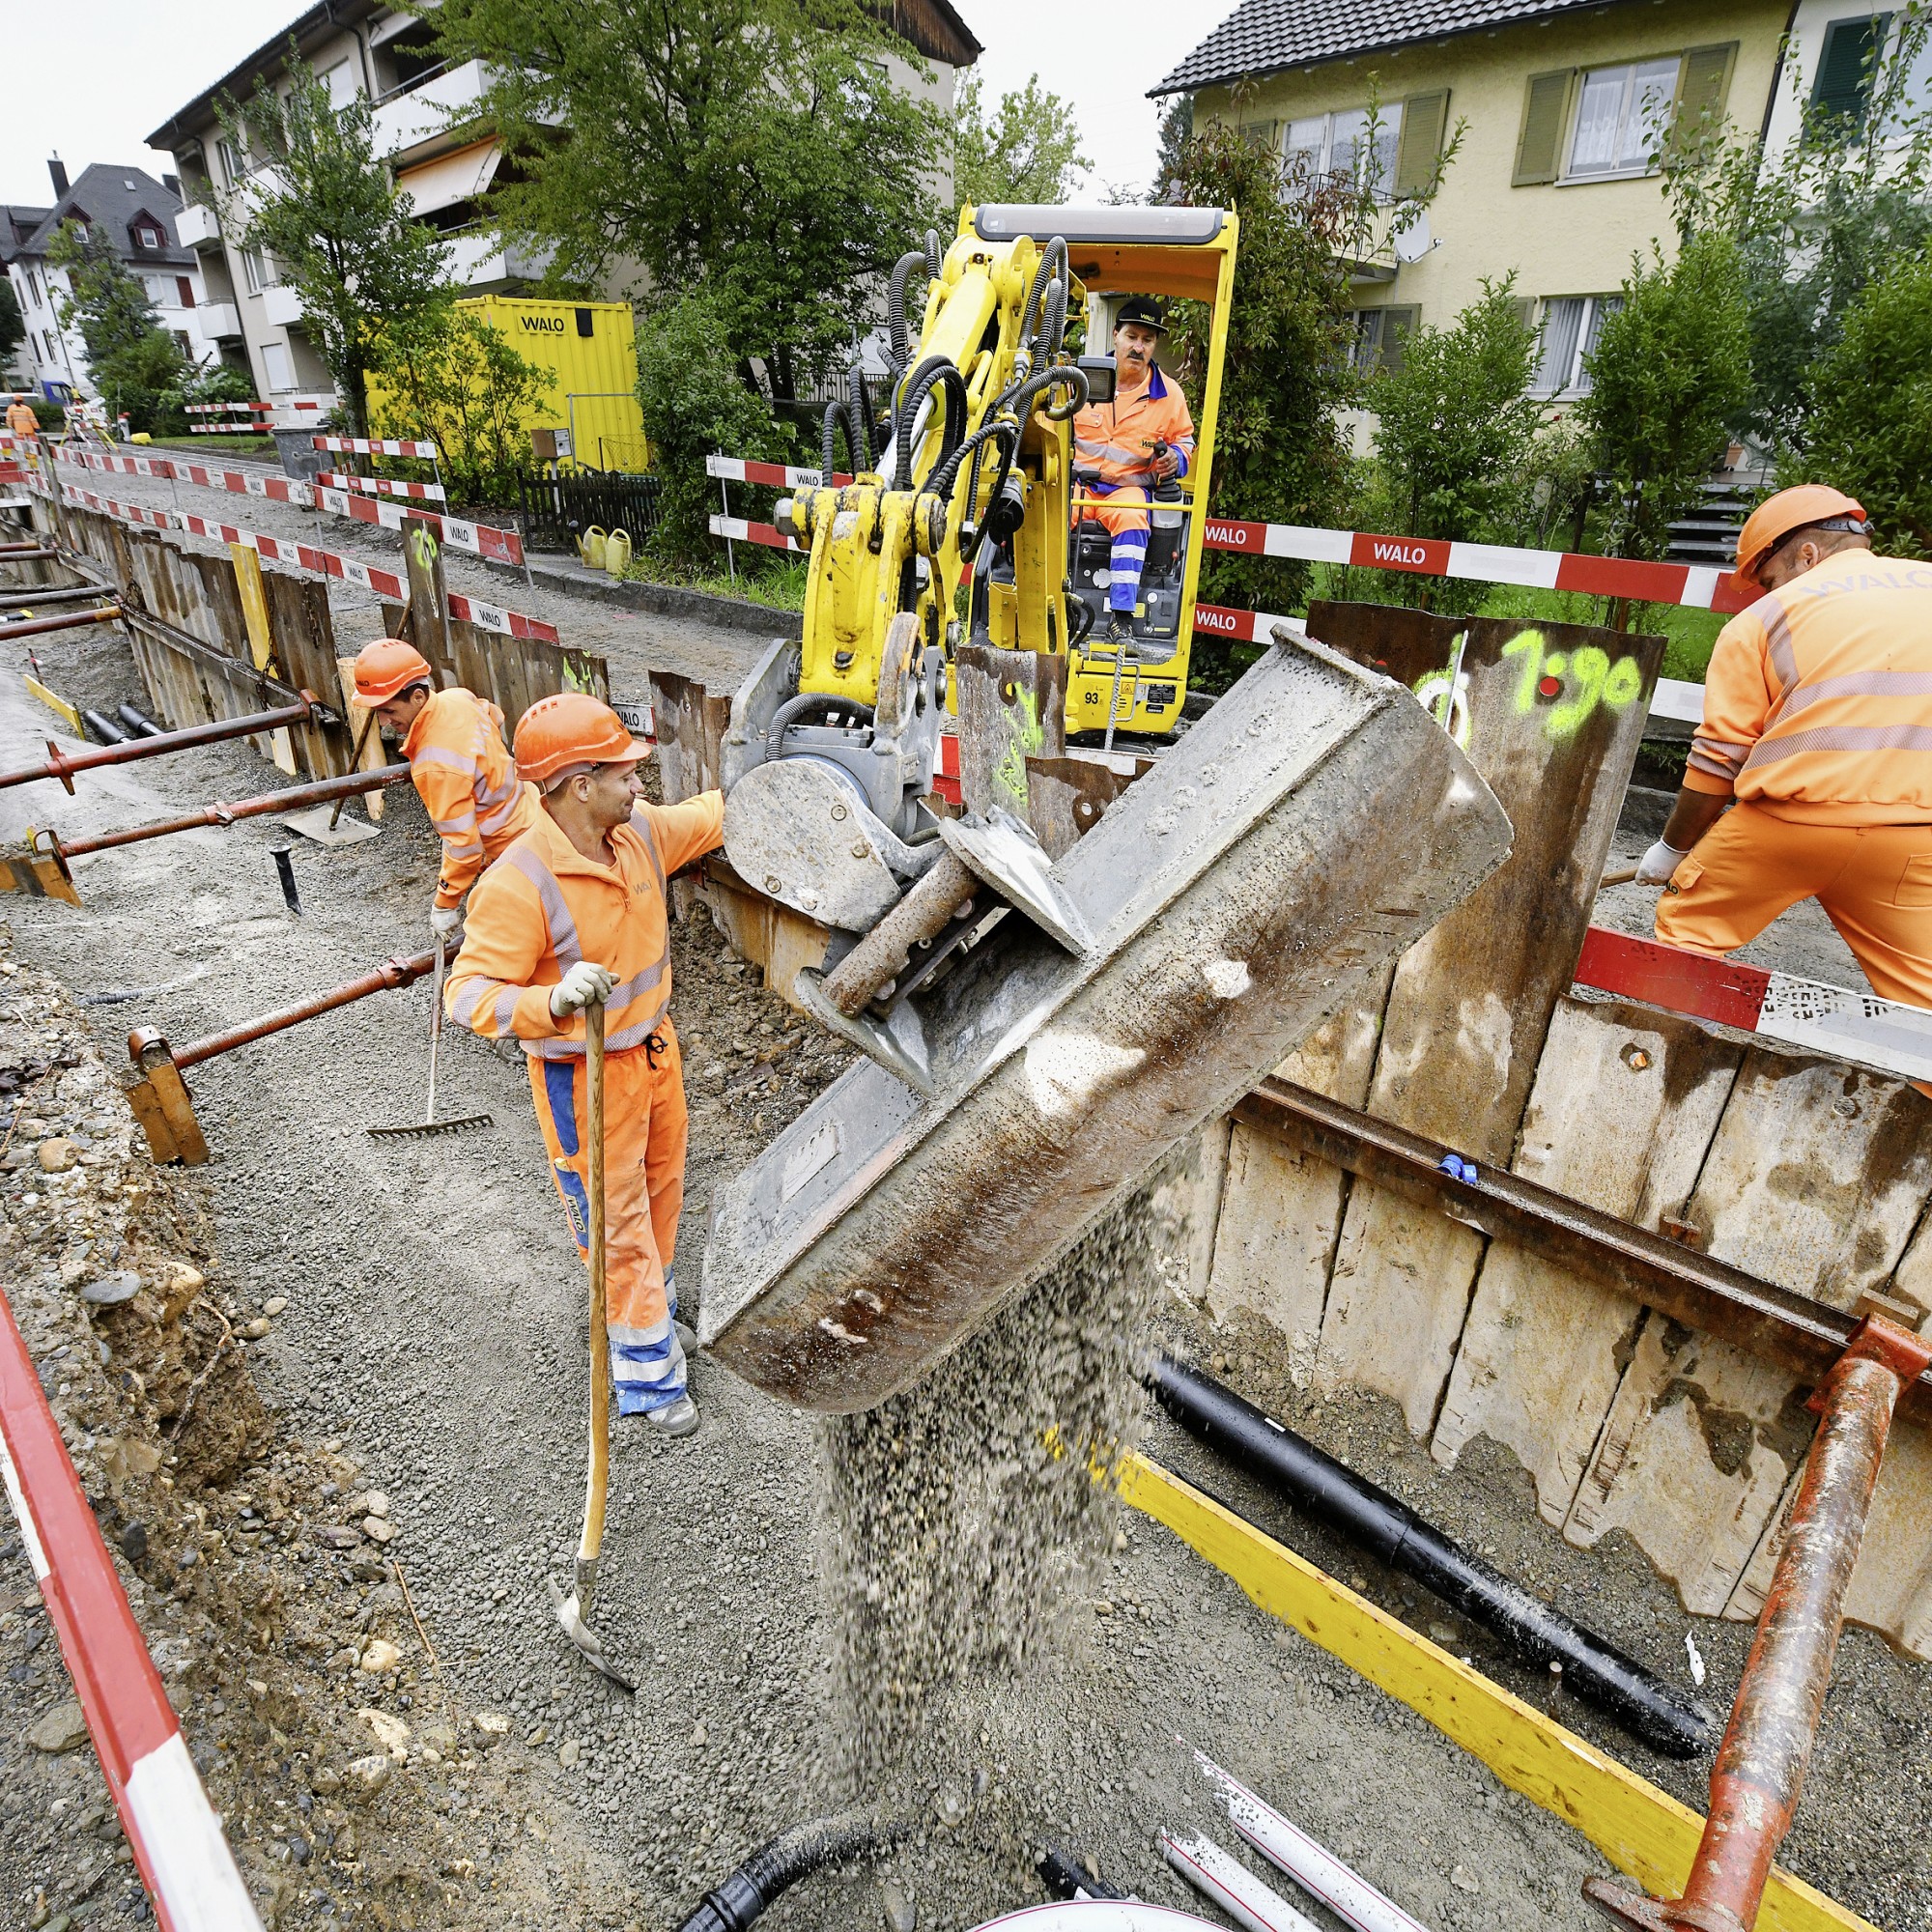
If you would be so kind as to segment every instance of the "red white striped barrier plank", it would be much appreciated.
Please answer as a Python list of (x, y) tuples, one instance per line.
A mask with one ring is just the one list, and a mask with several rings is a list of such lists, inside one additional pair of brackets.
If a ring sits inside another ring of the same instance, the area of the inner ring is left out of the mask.
[(131, 1849), (160, 1924), (168, 1932), (260, 1932), (260, 1922), (201, 1783), (11, 1310), (0, 1296), (0, 1477)]
[(260, 472), (213, 469), (197, 463), (160, 458), (120, 456), (59, 446), (55, 451), (57, 461), (104, 472), (129, 473), (186, 482), (234, 494), (247, 494), (303, 508), (314, 508), (313, 490), (300, 480)]
[(1719, 1023), (1903, 1078), (1932, 1081), (1932, 1011), (1881, 998), (1614, 932), (1590, 926), (1573, 978), (1577, 984)]
[(438, 458), (438, 448), (434, 441), (359, 439), (329, 436), (317, 436), (312, 439), (312, 445), (315, 449), (342, 453), (379, 454), (434, 460)]
[(333, 514), (374, 526), (402, 530), (411, 518), (429, 525), (442, 542), (484, 557), (518, 565), (525, 561), (520, 534), (426, 510), (405, 511), (401, 506), (325, 488), (321, 493), (321, 506)]
[[(823, 480), (823, 472), (817, 469), (807, 469), (713, 453), (706, 457), (707, 474), (720, 479), (774, 487), (820, 486)], [(850, 473), (834, 471), (834, 484), (841, 487), (855, 480)]]
[[(242, 544), (257, 551), (262, 557), (344, 581), (394, 602), (408, 602), (407, 579), (395, 572), (307, 544), (270, 537), (184, 511), (161, 511), (122, 504), (72, 485), (62, 486), (65, 498), (120, 520), (166, 530), (180, 530), (225, 544)], [(451, 617), (505, 636), (560, 645), (555, 625), (450, 590), (446, 600)]]
[(809, 548), (772, 525), (727, 516), (714, 514), (708, 519), (711, 534), (732, 540), (743, 541), (794, 552), (804, 552)]
[(1727, 573), (1711, 566), (1657, 563), (1577, 554), (1209, 518), (1203, 538), (1205, 548), (1246, 554), (1385, 569), (1432, 577), (1456, 577), (1735, 612), (1755, 600), (1730, 588)]
[(348, 472), (323, 471), (314, 480), (323, 487), (379, 496), (384, 495), (419, 500), (446, 501), (446, 493), (440, 484), (399, 481), (394, 479), (358, 476)]

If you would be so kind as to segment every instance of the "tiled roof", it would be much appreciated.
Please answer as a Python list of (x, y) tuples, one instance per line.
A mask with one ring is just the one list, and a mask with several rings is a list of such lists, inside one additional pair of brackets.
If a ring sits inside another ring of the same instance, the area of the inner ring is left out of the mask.
[[(52, 211), (41, 211), (44, 217), (17, 253), (43, 257), (61, 223), (77, 214), (99, 227), (122, 260), (136, 267), (192, 268), (196, 258), (179, 245), (173, 223), (183, 205), (181, 197), (139, 167), (94, 164), (86, 167)], [(141, 213), (157, 220), (167, 240), (162, 249), (135, 251), (130, 228)]]
[(11, 262), (51, 212), (46, 206), (35, 206), (0, 204), (0, 265)]
[(1241, 0), (1241, 4), (1150, 93), (1157, 97), (1331, 60), (1603, 7), (1606, 0)]

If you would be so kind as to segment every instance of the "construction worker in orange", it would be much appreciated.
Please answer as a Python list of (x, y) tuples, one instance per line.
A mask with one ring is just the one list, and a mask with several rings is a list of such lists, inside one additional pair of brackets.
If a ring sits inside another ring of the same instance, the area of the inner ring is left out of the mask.
[(608, 1321), (611, 1368), (618, 1410), (668, 1435), (689, 1435), (699, 1422), (675, 1327), (674, 1248), (684, 1179), (688, 1122), (677, 1038), (667, 1014), (672, 990), (665, 884), (671, 873), (723, 843), (724, 793), (712, 790), (667, 809), (643, 802), (640, 766), (649, 753), (609, 707), (583, 693), (544, 697), (522, 716), (515, 736), (517, 769), (542, 795), (537, 821), (485, 874), (471, 897), (464, 943), (445, 992), (447, 1015), (484, 1037), (517, 1037), (527, 1058), (534, 1102), (557, 1187), (581, 1251), (588, 1252), (588, 1170), (583, 1008), (596, 999), (606, 1004), (606, 1205)]
[(1110, 639), (1117, 643), (1130, 638), (1148, 546), (1151, 485), (1186, 474), (1195, 449), (1194, 427), (1181, 390), (1157, 367), (1156, 352), (1167, 326), (1160, 302), (1137, 296), (1121, 304), (1114, 333), (1116, 390), (1112, 402), (1091, 404), (1074, 418), (1076, 495), (1105, 500), (1075, 507), (1075, 521), (1098, 521), (1110, 533), (1108, 604)]
[(31, 437), (40, 435), (41, 427), (37, 414), (24, 396), (16, 396), (7, 410), (6, 419), (8, 430), (17, 437)]
[(1737, 543), (1737, 582), (1763, 594), (1720, 632), (1707, 672), (1703, 711), (1681, 789), (1663, 835), (1643, 857), (1637, 880), (1664, 886), (1654, 924), (1659, 940), (1715, 956), (1745, 945), (1795, 902), (1817, 898), (1881, 997), (1932, 1009), (1932, 563), (1872, 554), (1869, 523), (1856, 498), (1822, 485), (1780, 491), (1752, 512)]
[(462, 901), (482, 870), (534, 825), (540, 813), (534, 790), (518, 777), (503, 740), (501, 710), (462, 688), (435, 691), (430, 664), (407, 642), (385, 637), (364, 646), (354, 663), (355, 703), (374, 712), (384, 727), (397, 736), (414, 786), (442, 843), (442, 863), (429, 921), (439, 938), (452, 933), (460, 923)]

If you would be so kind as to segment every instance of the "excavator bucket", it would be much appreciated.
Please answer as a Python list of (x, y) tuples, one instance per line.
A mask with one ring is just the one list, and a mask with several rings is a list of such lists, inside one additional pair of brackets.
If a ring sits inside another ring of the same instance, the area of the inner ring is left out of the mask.
[(1047, 870), (1043, 896), (1063, 911), (1051, 931), (1015, 900), (989, 933), (917, 996), (917, 1079), (872, 1059), (858, 1062), (716, 1197), (703, 1269), (699, 1341), (723, 1364), (786, 1403), (826, 1412), (860, 1412), (905, 1388), (1037, 1277), (1202, 1124), (1225, 1112), (1390, 958), (1423, 934), (1504, 862), (1513, 838), (1507, 815), (1456, 745), (1404, 687), (1280, 632), (1274, 648)]

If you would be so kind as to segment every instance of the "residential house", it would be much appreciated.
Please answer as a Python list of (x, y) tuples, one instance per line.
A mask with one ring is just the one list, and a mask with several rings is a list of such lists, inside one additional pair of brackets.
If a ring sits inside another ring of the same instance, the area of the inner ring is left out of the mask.
[(46, 254), (60, 227), (71, 221), (104, 237), (127, 269), (142, 281), (162, 327), (175, 336), (185, 354), (196, 361), (213, 360), (213, 349), (202, 326), (205, 295), (199, 260), (180, 243), (175, 227), (184, 204), (172, 178), (157, 180), (137, 166), (90, 165), (72, 183), (57, 157), (48, 163), (55, 199), (50, 208), (0, 207), (0, 252), (27, 328), (26, 341), (14, 365), (23, 380), (18, 384), (50, 396), (97, 395), (78, 328), (62, 327), (58, 310), (69, 288), (66, 273), (50, 265)]
[[(1401, 334), (1419, 324), (1445, 326), (1491, 282), (1511, 274), (1541, 333), (1536, 391), (1558, 401), (1582, 392), (1585, 357), (1633, 258), (1675, 242), (1662, 176), (1653, 159), (1660, 131), (1685, 133), (1720, 116), (1755, 133), (1767, 125), (1795, 81), (1784, 56), (1791, 0), (1396, 0), (1370, 10), (1347, 0), (1246, 0), (1151, 92), (1193, 95), (1197, 124), (1231, 121), (1318, 170), (1352, 168), (1363, 140), (1377, 141), (1376, 171), (1396, 194), (1427, 181), (1459, 123), (1463, 138), (1434, 202), (1414, 230), (1356, 265), (1358, 355), (1382, 362), (1399, 355)], [(1828, 22), (1873, 14), (1842, 0), (1800, 0), (1794, 47), (1822, 43)], [(1840, 83), (1845, 53), (1832, 40), (1820, 80)], [(1370, 129), (1370, 100), (1378, 101), (1378, 126)]]
[[(433, 24), (370, 0), (320, 0), (150, 134), (150, 144), (173, 153), (188, 198), (182, 239), (200, 253), (210, 287), (210, 325), (227, 359), (250, 368), (260, 398), (329, 391), (328, 374), (302, 327), (301, 303), (270, 254), (239, 244), (240, 203), (259, 160), (237, 151), (222, 129), (216, 102), (246, 103), (261, 89), (283, 81), (291, 42), (340, 103), (361, 95), (373, 102), (375, 144), (418, 216), (450, 239), (454, 276), (469, 294), (517, 293), (541, 275), (545, 264), (501, 246), (489, 231), (484, 205), (502, 161), (500, 146), (477, 114), (488, 78), (481, 62), (447, 65), (435, 50)], [(876, 0), (875, 9), (933, 65), (928, 87), (945, 109), (952, 105), (953, 70), (976, 59), (980, 48), (948, 0)], [(600, 296), (626, 299), (637, 277), (620, 265)]]
[[(0, 271), (9, 270), (14, 259), (52, 210), (45, 206), (0, 204)], [(4, 364), (0, 364), (0, 388), (15, 391), (35, 388), (33, 349), (24, 334), (21, 343), (9, 353)], [(16, 288), (15, 295), (24, 318), (26, 302)]]

